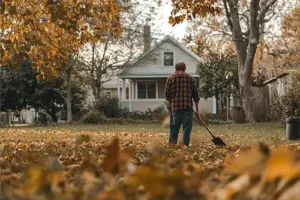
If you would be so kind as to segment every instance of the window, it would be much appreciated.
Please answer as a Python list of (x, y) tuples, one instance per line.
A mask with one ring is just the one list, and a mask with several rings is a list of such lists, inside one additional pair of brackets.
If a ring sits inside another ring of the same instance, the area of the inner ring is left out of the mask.
[(106, 92), (106, 96), (109, 98), (111, 98), (111, 92)]
[(172, 52), (164, 52), (164, 66), (174, 66), (174, 53)]
[(140, 82), (136, 83), (138, 84), (138, 92), (137, 90), (138, 95), (138, 99), (155, 99), (156, 97), (156, 82), (150, 81), (152, 82)]

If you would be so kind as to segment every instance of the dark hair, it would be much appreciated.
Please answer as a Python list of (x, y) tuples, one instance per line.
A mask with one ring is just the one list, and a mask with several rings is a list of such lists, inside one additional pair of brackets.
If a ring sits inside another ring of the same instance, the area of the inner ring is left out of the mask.
[(177, 64), (176, 62), (175, 68), (176, 70), (180, 70), (185, 71), (186, 70), (186, 66), (184, 62), (178, 62)]

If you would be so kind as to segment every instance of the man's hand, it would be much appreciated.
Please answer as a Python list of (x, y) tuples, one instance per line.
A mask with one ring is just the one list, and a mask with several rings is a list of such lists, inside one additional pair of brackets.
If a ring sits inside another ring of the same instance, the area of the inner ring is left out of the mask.
[(199, 112), (198, 103), (200, 102), (195, 102), (196, 111), (195, 112), (196, 117), (199, 118), (200, 117)]

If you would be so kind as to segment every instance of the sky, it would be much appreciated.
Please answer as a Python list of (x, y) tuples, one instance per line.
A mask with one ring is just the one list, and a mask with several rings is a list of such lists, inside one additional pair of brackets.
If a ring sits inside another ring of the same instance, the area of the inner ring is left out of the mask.
[(168, 23), (170, 14), (172, 10), (172, 7), (171, 0), (162, 0), (162, 4), (158, 11), (157, 15), (153, 18), (156, 18), (152, 22), (155, 24), (152, 30), (154, 35), (157, 34), (158, 36), (160, 32), (161, 33), (164, 35), (170, 35), (179, 40), (183, 38), (185, 34), (185, 32), (187, 25), (187, 21), (184, 21), (184, 22), (173, 27)]
[(163, 15), (162, 22), (163, 20), (163, 23), (162, 28), (163, 26), (162, 32), (165, 34), (169, 34), (178, 39), (182, 39), (184, 36), (186, 29), (187, 25), (187, 21), (186, 20), (181, 24), (177, 25), (173, 27), (168, 23), (168, 21), (172, 8), (171, 1), (169, 0), (163, 0), (163, 5), (161, 11)]

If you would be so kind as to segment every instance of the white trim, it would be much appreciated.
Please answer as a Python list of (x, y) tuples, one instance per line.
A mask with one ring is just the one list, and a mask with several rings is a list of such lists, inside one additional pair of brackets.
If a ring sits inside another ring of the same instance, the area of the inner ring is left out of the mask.
[(213, 101), (213, 114), (217, 114), (217, 106), (216, 97), (214, 96), (212, 97)]
[(154, 50), (160, 46), (169, 39), (176, 45), (183, 49), (186, 52), (191, 56), (197, 60), (197, 61), (202, 62), (203, 62), (203, 58), (202, 60), (200, 57), (190, 50), (184, 45), (180, 43), (175, 39), (169, 35), (162, 40), (154, 46), (152, 47), (146, 52), (139, 56), (136, 60), (131, 63), (129, 63), (129, 67), (125, 69), (120, 73), (119, 74), (120, 77), (122, 77), (122, 74), (126, 74), (127, 71), (134, 65), (141, 60), (147, 55)]
[(125, 102), (123, 103), (128, 102), (147, 102), (151, 101), (156, 102), (165, 101), (165, 99), (163, 98), (159, 98), (157, 99), (123, 99), (119, 101), (121, 102)]
[(126, 79), (123, 78), (122, 81), (123, 81), (122, 84), (122, 99), (126, 99)]
[[(158, 75), (152, 74), (154, 75), (132, 75), (120, 76), (118, 77), (128, 79), (133, 78), (167, 78), (172, 74)], [(191, 74), (189, 73), (191, 76), (196, 78), (200, 78), (200, 76), (195, 74)]]
[(178, 42), (177, 40), (170, 36), (167, 36), (168, 38), (184, 50), (198, 61), (201, 62), (203, 62), (203, 60), (197, 55), (189, 49), (184, 45)]
[(120, 92), (120, 78), (118, 78), (117, 81), (117, 92), (118, 98), (119, 100), (121, 95)]
[(131, 99), (132, 99), (131, 90), (131, 80), (128, 80), (129, 82), (128, 94), (128, 98)]
[[(146, 80), (136, 80), (136, 93), (135, 91), (136, 95), (136, 99), (140, 99), (138, 97), (138, 82), (155, 82), (156, 84), (156, 95), (155, 99), (159, 98), (158, 97), (158, 80), (152, 79), (148, 79)], [(146, 98), (146, 100), (152, 100), (154, 99), (150, 99)]]
[(156, 80), (156, 99), (158, 99), (158, 80)]

